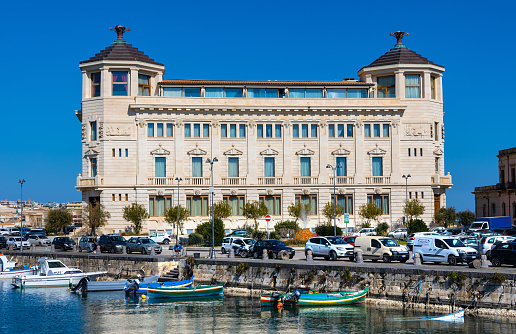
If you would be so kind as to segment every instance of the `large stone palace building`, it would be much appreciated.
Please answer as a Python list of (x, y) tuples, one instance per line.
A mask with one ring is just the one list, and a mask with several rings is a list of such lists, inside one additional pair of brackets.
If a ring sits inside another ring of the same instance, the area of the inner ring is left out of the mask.
[[(394, 33), (398, 42), (391, 50), (358, 71), (359, 80), (323, 81), (164, 80), (165, 66), (153, 60), (123, 39), (124, 27), (117, 26), (118, 39), (105, 49), (79, 64), (82, 74), (82, 109), (75, 112), (82, 125), (82, 174), (77, 177), (77, 189), (82, 192), (83, 203), (94, 202), (103, 204), (112, 216), (104, 231), (121, 232), (130, 224), (123, 219), (122, 208), (134, 202), (146, 205), (151, 217), (145, 222), (144, 231), (172, 230), (162, 216), (166, 209), (179, 203), (191, 212), (182, 233), (191, 233), (199, 223), (209, 220), (209, 188), (213, 181), (215, 202), (228, 200), (234, 215), (224, 221), (227, 229), (235, 229), (247, 224), (241, 208), (246, 201), (263, 201), (268, 208), (273, 223), (289, 219), (288, 207), (298, 200), (311, 206), (303, 225), (313, 228), (326, 220), (322, 213), (324, 205), (333, 200), (334, 184), (337, 201), (349, 215), (349, 227), (359, 226), (363, 222), (358, 213), (362, 205), (372, 201), (383, 210), (381, 220), (394, 226), (403, 223), (405, 197), (419, 199), (425, 206), (424, 220), (431, 223), (435, 211), (446, 204), (445, 191), (452, 185), (450, 173), (445, 174), (442, 75), (445, 70), (402, 44), (403, 31)], [(344, 227), (344, 217), (339, 217), (338, 226)], [(260, 220), (260, 228), (266, 228), (265, 220)]]

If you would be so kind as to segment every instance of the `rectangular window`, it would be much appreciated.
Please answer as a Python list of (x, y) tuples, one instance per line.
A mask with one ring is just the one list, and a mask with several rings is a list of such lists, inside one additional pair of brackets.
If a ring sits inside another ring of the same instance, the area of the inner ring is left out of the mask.
[(272, 124), (267, 124), (266, 127), (266, 137), (268, 138), (272, 138)]
[(328, 127), (328, 133), (329, 137), (335, 137), (335, 125), (333, 124), (329, 124)]
[(370, 124), (364, 124), (364, 136), (367, 137), (371, 137), (371, 131)]
[(435, 133), (434, 134), (434, 140), (437, 141), (439, 140), (439, 124), (438, 122), (434, 122)]
[(275, 177), (275, 158), (273, 157), (268, 157), (264, 158), (264, 177)]
[(308, 138), (308, 124), (302, 124), (302, 137), (304, 138)]
[(91, 122), (90, 123), (90, 140), (92, 141), (96, 141), (97, 139), (97, 122), (95, 121)]
[(264, 203), (268, 210), (268, 214), (271, 215), (281, 215), (281, 196), (259, 196), (259, 201)]
[(344, 124), (338, 124), (337, 131), (337, 136), (340, 137), (344, 137)]
[(239, 158), (228, 158), (228, 177), (239, 177)]
[(310, 161), (311, 163), (311, 158), (309, 157), (301, 157), (300, 160), (300, 176), (303, 177), (310, 177), (311, 175), (311, 166)]
[(382, 209), (382, 214), (389, 214), (389, 195), (368, 195), (367, 198), (368, 203), (374, 203), (378, 208)]
[(128, 194), (125, 194), (125, 201), (128, 201)]
[(373, 157), (372, 160), (372, 176), (383, 176), (383, 158), (381, 157)]
[(243, 215), (242, 208), (244, 206), (245, 202), (245, 197), (243, 196), (223, 196), (223, 200), (227, 202), (230, 205), (231, 209), (231, 214), (232, 216), (236, 216)]
[(268, 98), (277, 98), (279, 97), (279, 93), (278, 89), (271, 89), (267, 88), (265, 97)]
[(92, 73), (91, 76), (91, 97), (96, 97), (100, 96), (101, 90), (101, 73), (99, 72), (95, 73)]
[(242, 88), (225, 88), (225, 97), (228, 98), (239, 98), (243, 97), (243, 92)]
[(235, 138), (237, 137), (236, 124), (230, 124), (230, 136), (231, 138)]
[(411, 154), (411, 150), (412, 149), (408, 148), (408, 155), (410, 158)]
[(194, 124), (194, 137), (200, 137), (200, 124)]
[(127, 72), (112, 72), (112, 95), (115, 96), (127, 96), (128, 94), (128, 76)]
[(405, 75), (406, 98), (420, 98), (420, 76), (418, 75)]
[(115, 157), (116, 155), (116, 151), (113, 147), (112, 152), (112, 156)]
[(190, 214), (190, 216), (208, 216), (208, 196), (187, 196), (186, 198), (187, 210)]
[(203, 176), (202, 169), (202, 158), (198, 157), (192, 157), (192, 177), (201, 177)]
[(423, 156), (423, 148), (420, 148), (420, 156)]
[(282, 129), (280, 124), (276, 124), (275, 127), (275, 137), (277, 138), (281, 138), (281, 129)]
[(293, 127), (293, 137), (298, 138), (299, 136), (299, 126), (298, 124), (294, 124)]
[(122, 149), (119, 149), (119, 157), (123, 156), (122, 155)]
[(414, 156), (417, 156), (417, 150), (418, 149), (414, 148)]
[[(344, 209), (344, 212), (349, 214), (353, 214), (353, 196), (351, 195), (337, 195), (337, 199), (336, 204)], [(332, 203), (334, 203), (335, 198), (332, 194), (331, 199)]]
[(200, 97), (201, 95), (200, 88), (183, 88), (183, 96), (186, 97)]
[(240, 124), (239, 127), (239, 137), (241, 138), (245, 138), (246, 136), (246, 128), (245, 124)]
[(435, 159), (435, 173), (439, 173), (439, 159), (437, 156)]
[(97, 159), (95, 158), (91, 158), (90, 161), (91, 168), (90, 171), (91, 177), (96, 177), (97, 175)]
[(374, 124), (373, 127), (373, 133), (374, 137), (380, 137), (380, 125), (378, 124)]
[(162, 137), (164, 136), (163, 127), (163, 123), (157, 123), (157, 137)]
[(173, 124), (169, 123), (166, 125), (167, 131), (166, 129), (167, 133), (167, 137), (172, 137), (173, 135)]
[(436, 97), (436, 93), (435, 95), (436, 89), (436, 78), (435, 76), (431, 76), (431, 99), (435, 99)]
[(337, 168), (336, 173), (337, 176), (347, 176), (347, 170), (346, 157), (337, 157), (336, 160), (336, 164)]
[(164, 92), (163, 93), (165, 97), (180, 97), (182, 96), (182, 92), (181, 88), (177, 87), (167, 87), (163, 88)]
[(265, 89), (255, 88), (248, 88), (247, 98), (264, 98), (265, 96)]
[(122, 196), (123, 195), (119, 194), (119, 201), (122, 201)]
[(347, 136), (348, 138), (352, 138), (353, 136), (353, 126), (352, 124), (348, 124), (347, 127)]
[(311, 124), (311, 137), (313, 138), (317, 138), (317, 125), (315, 124)]
[(154, 137), (154, 123), (148, 123), (148, 137)]
[(149, 196), (149, 216), (154, 217), (163, 217), (168, 209), (171, 208), (171, 196)]
[(155, 160), (155, 177), (166, 177), (166, 158), (162, 157), (156, 157)]
[(150, 76), (138, 74), (138, 95), (141, 96), (150, 96)]
[(387, 124), (383, 124), (383, 137), (389, 137), (389, 125)]
[(263, 138), (263, 126), (262, 124), (258, 124), (257, 127), (257, 137), (259, 138)]
[(327, 89), (327, 97), (330, 98), (347, 98), (346, 89), (340, 89), (336, 88), (334, 89)]
[(113, 201), (117, 200), (115, 198), (115, 194), (112, 194), (112, 201)]
[(303, 89), (295, 89), (291, 88), (293, 89), (289, 89), (289, 98), (304, 98), (305, 96), (305, 90)]
[(185, 127), (185, 137), (191, 137), (191, 124), (186, 124), (184, 125)]
[(125, 157), (128, 157), (128, 149), (125, 149)]
[(380, 77), (377, 79), (378, 87), (378, 98), (394, 98), (396, 97), (395, 92), (395, 76), (388, 76), (386, 77)]
[(206, 88), (205, 97), (224, 97), (224, 93), (223, 88)]
[(227, 136), (227, 125), (225, 124), (221, 124), (221, 137), (226, 138)]
[(321, 98), (322, 96), (322, 90), (320, 89), (306, 89), (306, 93), (305, 94), (306, 98)]
[(367, 98), (367, 89), (347, 89), (347, 98)]
[(310, 215), (316, 215), (317, 213), (317, 195), (296, 195), (295, 199), (296, 203), (300, 202), (305, 205), (308, 205), (310, 209)]

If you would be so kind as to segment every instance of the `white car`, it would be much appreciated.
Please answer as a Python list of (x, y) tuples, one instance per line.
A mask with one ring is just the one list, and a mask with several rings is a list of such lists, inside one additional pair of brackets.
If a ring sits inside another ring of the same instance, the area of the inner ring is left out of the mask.
[(305, 255), (308, 250), (312, 251), (312, 255), (315, 259), (316, 256), (323, 257), (327, 260), (335, 261), (339, 258), (347, 257), (348, 259), (353, 260), (354, 258), (354, 248), (339, 237), (331, 236), (311, 237), (305, 245)]
[(1, 228), (0, 231), (0, 236), (7, 235), (9, 235), (9, 231), (5, 230), (7, 229)]
[(417, 233), (412, 233), (407, 239), (407, 244), (406, 244), (409, 249), (412, 250), (412, 246), (414, 243), (415, 238), (419, 236), (433, 236), (431, 235), (438, 236), (439, 234), (440, 233), (432, 232), (415, 232)]
[(21, 237), (17, 237), (13, 236), (11, 237), (9, 237), (6, 243), (9, 248), (11, 244), (14, 250), (15, 249), (20, 249), (20, 243), (22, 247), (26, 249), (30, 249), (30, 242), (23, 240), (23, 242)]
[[(243, 239), (248, 239), (250, 238), (246, 238), (235, 236), (231, 237), (225, 237), (222, 242), (221, 251), (224, 254), (228, 252), (232, 248), (236, 250), (238, 248), (244, 243), (245, 243)], [(237, 242), (235, 241), (240, 240)]]
[(436, 232), (434, 233), (442, 234), (446, 232), (446, 228), (442, 227), (436, 227), (432, 229), (431, 232)]
[(28, 235), (28, 240), (27, 240), (30, 244), (31, 245), (42, 246), (51, 245), (51, 242), (49, 238), (45, 236), (37, 235)]
[(422, 264), (425, 261), (430, 261), (436, 263), (446, 262), (453, 266), (454, 266), (458, 263), (467, 263), (469, 264), (479, 257), (476, 250), (465, 245), (456, 237), (436, 235), (421, 235), (416, 237), (413, 246), (413, 257), (417, 254), (419, 254)]
[(151, 239), (155, 242), (158, 243), (162, 243), (166, 245), (167, 245), (171, 242), (172, 238), (171, 235), (165, 232), (154, 232), (148, 237)]
[(496, 243), (502, 243), (510, 241), (515, 240), (516, 238), (511, 236), (503, 236), (499, 235), (501, 236), (489, 236), (483, 237), (480, 241), (480, 248), (482, 252), (482, 254), (486, 254), (489, 259), (490, 255), (491, 250)]
[(352, 235), (357, 236), (368, 236), (375, 235), (377, 234), (375, 228), (362, 228), (357, 232)]
[(407, 229), (405, 228), (399, 228), (395, 230), (388, 233), (388, 236), (391, 237), (395, 239), (403, 239), (407, 237)]

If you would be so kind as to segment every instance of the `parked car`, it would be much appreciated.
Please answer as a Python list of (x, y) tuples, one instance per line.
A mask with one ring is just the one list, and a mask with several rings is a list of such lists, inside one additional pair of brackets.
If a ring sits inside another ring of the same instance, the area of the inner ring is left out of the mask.
[(8, 233), (7, 229), (3, 228), (0, 228), (0, 235), (2, 235), (0, 236), (9, 235), (9, 231)]
[(123, 247), (126, 246), (126, 240), (123, 236), (117, 235), (103, 235), (99, 238), (98, 245), (98, 246), (101, 252), (105, 252), (104, 251), (113, 253), (122, 252), (123, 252)]
[(361, 236), (356, 238), (354, 247), (355, 251), (355, 256), (358, 249), (362, 250), (363, 259), (370, 259), (374, 261), (381, 260), (387, 263), (393, 261), (398, 261), (405, 263), (409, 258), (409, 251), (407, 247), (399, 244), (391, 238), (378, 236)]
[(238, 256), (242, 256), (240, 257), (245, 258), (250, 254), (250, 250), (252, 246), (256, 243), (256, 240), (249, 238), (245, 238), (243, 239), (239, 239), (235, 240), (233, 247), (237, 247), (235, 250), (235, 255)]
[(342, 238), (345, 242), (353, 246), (354, 246), (355, 241), (356, 237), (357, 236), (346, 236)]
[(345, 242), (341, 237), (329, 236), (325, 237), (323, 236), (319, 237), (320, 236), (310, 238), (305, 245), (305, 255), (308, 250), (312, 251), (312, 257), (323, 257), (327, 260), (335, 260), (346, 257), (353, 261), (354, 257), (353, 247)]
[(161, 254), (162, 250), (162, 247), (156, 243), (151, 239), (142, 237), (142, 238), (133, 237), (128, 240), (126, 244), (127, 253), (129, 254), (134, 252), (138, 252), (144, 254), (150, 254), (153, 248), (156, 254)]
[(31, 229), (31, 230), (30, 234), (37, 235), (46, 235), (46, 230), (43, 228), (38, 228), (34, 229)]
[(247, 232), (246, 230), (236, 230), (231, 233), (225, 236), (228, 237), (250, 237)]
[(354, 233), (354, 236), (363, 236), (376, 235), (376, 230), (373, 228), (363, 228), (358, 231), (359, 232)]
[(467, 233), (466, 232), (467, 230), (467, 228), (462, 226), (460, 227), (455, 227), (446, 229), (446, 230), (443, 234), (447, 236), (454, 236)]
[(69, 237), (55, 237), (52, 242), (52, 246), (53, 244), (55, 249), (62, 249), (63, 251), (72, 250), (73, 250), (76, 244), (74, 240)]
[(3, 248), (8, 248), (7, 242), (7, 238), (3, 236), (0, 236), (0, 249)]
[(436, 227), (432, 229), (431, 232), (435, 232), (436, 233), (441, 234), (445, 233), (446, 229), (445, 227)]
[(81, 252), (84, 250), (91, 252), (95, 251), (97, 248), (94, 237), (88, 236), (84, 236), (79, 239), (78, 249), (80, 253)]
[(273, 258), (277, 257), (280, 252), (284, 250), (289, 254), (289, 258), (292, 259), (295, 254), (295, 250), (292, 248), (287, 246), (283, 241), (275, 240), (260, 240), (255, 243), (251, 249), (252, 254), (255, 259), (262, 258), (263, 253), (263, 249), (267, 249), (269, 253), (269, 258)]
[(405, 228), (399, 228), (395, 230), (390, 232), (386, 235), (395, 239), (403, 239), (407, 238), (407, 229)]
[(494, 244), (499, 243), (508, 242), (516, 239), (516, 238), (515, 238), (511, 236), (503, 236), (499, 235), (497, 236), (484, 236), (480, 241), (480, 252), (481, 250), (482, 254), (485, 254), (489, 259), (491, 250)]
[(434, 232), (415, 232), (417, 233), (412, 233), (407, 239), (407, 244), (406, 244), (409, 249), (412, 250), (412, 246), (416, 237), (418, 236), (427, 235), (439, 235), (438, 233)]
[[(226, 237), (222, 240), (222, 244), (221, 249), (222, 254), (224, 254), (230, 250), (233, 246), (233, 249), (235, 249), (241, 246), (243, 242), (244, 241), (241, 241), (243, 238), (244, 237), (239, 237), (234, 236), (230, 237)], [(239, 242), (237, 247), (235, 244), (237, 240), (240, 240), (240, 243)]]
[(168, 245), (172, 239), (171, 235), (165, 232), (154, 232), (148, 237), (151, 238), (154, 242), (158, 243), (162, 243), (166, 245)]
[(49, 238), (45, 236), (30, 234), (26, 237), (28, 242), (32, 245), (40, 246), (44, 246), (51, 245), (51, 242)]
[(516, 236), (516, 229), (514, 228), (508, 228), (510, 229), (506, 229), (503, 233), (503, 235), (514, 236)]
[(422, 263), (425, 261), (429, 261), (437, 263), (446, 262), (452, 265), (464, 262), (469, 264), (474, 260), (478, 258), (478, 254), (476, 250), (470, 247), (468, 247), (456, 237), (447, 236), (421, 235), (416, 237), (413, 247), (413, 254), (419, 254)]
[(508, 264), (516, 266), (516, 242), (507, 242), (505, 243), (501, 243), (495, 244), (491, 250), (489, 259), (494, 267), (498, 267), (502, 264)]
[(16, 236), (13, 236), (9, 237), (6, 243), (9, 248), (11, 244), (14, 250), (15, 249), (20, 249), (20, 247), (24, 248), (25, 249), (30, 249), (30, 243), (27, 241), (21, 239), (23, 238)]
[(458, 238), (467, 246), (478, 250), (479, 242), (479, 240), (474, 236), (462, 236)]

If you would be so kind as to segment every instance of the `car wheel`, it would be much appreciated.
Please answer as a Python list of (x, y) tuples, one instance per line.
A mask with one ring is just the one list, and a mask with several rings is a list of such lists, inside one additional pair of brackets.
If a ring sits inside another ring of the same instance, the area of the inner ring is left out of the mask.
[(457, 264), (457, 260), (455, 256), (453, 255), (449, 255), (448, 260), (449, 265), (454, 266)]
[(330, 254), (330, 260), (332, 261), (336, 261), (337, 259), (337, 254), (333, 251), (331, 251)]
[(499, 267), (501, 266), (501, 262), (497, 256), (494, 256), (491, 260), (491, 264), (495, 267)]
[(170, 242), (170, 240), (168, 239), (166, 239), (162, 242), (166, 245), (168, 245)]
[(226, 253), (226, 251), (224, 247), (221, 248), (221, 253), (224, 254)]
[(390, 263), (391, 261), (391, 259), (389, 255), (388, 254), (384, 254), (383, 257), (383, 262), (386, 263)]
[(254, 251), (253, 256), (254, 259), (258, 259), (259, 257), (257, 252), (255, 252)]
[(240, 256), (243, 258), (247, 258), (247, 251), (245, 250), (241, 250), (240, 252)]

